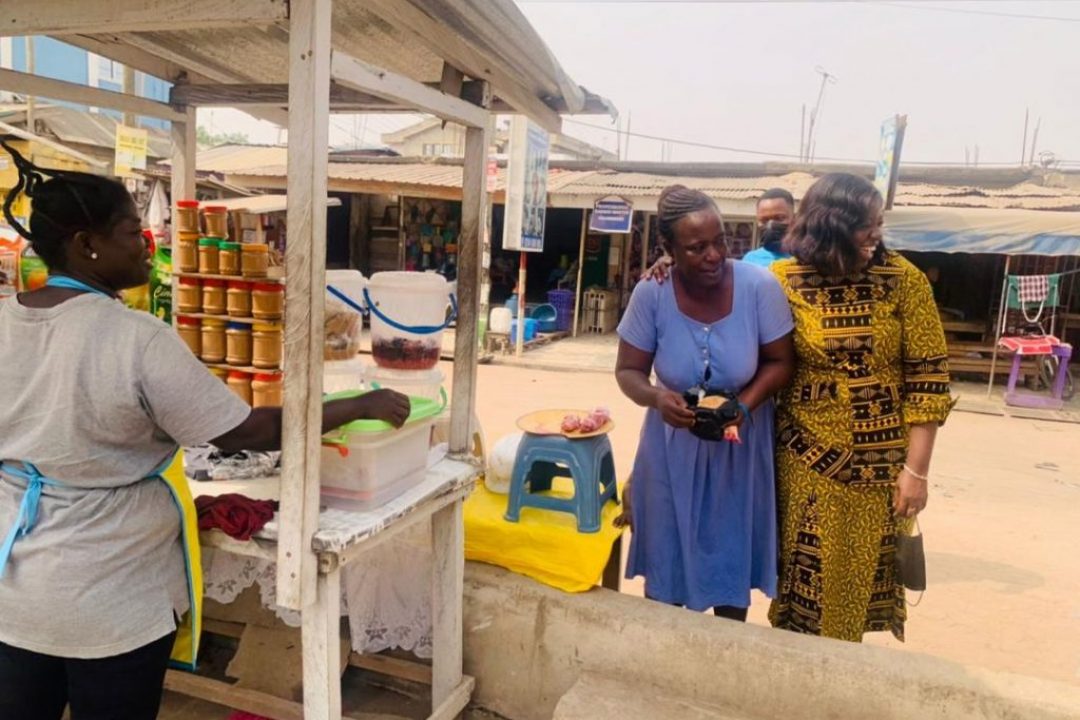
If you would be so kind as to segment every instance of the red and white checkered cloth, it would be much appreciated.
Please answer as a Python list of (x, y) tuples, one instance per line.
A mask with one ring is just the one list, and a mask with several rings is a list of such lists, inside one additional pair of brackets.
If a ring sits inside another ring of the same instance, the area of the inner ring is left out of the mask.
[(1050, 335), (1040, 336), (1009, 336), (1000, 338), (999, 345), (1009, 351), (1022, 356), (1039, 355), (1047, 355), (1053, 353), (1053, 348), (1061, 345), (1060, 339)]
[(1018, 286), (1018, 298), (1021, 303), (1041, 303), (1045, 301), (1050, 291), (1050, 281), (1049, 276), (1044, 275), (1017, 276)]

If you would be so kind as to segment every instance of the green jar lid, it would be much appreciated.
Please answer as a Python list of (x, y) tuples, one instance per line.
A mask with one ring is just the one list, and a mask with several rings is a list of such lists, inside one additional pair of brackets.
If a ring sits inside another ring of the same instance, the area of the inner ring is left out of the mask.
[(234, 252), (239, 253), (241, 250), (241, 244), (236, 242), (220, 241), (220, 250), (224, 252)]
[(205, 237), (200, 239), (198, 242), (198, 247), (220, 247), (221, 241), (219, 238)]

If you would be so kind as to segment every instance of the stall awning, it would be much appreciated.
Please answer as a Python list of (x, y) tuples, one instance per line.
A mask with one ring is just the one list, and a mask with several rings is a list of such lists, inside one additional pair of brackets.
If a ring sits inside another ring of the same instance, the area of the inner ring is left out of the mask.
[(1080, 212), (1034, 211), (1030, 210), (923, 207), (898, 207), (886, 214), (886, 243), (893, 249), (909, 251), (953, 253), (1060, 256), (1080, 256)]

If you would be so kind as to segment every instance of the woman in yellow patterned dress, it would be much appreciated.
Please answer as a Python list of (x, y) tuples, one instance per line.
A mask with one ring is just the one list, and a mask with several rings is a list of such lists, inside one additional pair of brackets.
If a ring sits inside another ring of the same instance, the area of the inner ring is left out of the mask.
[(778, 475), (781, 549), (779, 594), (770, 611), (771, 623), (778, 628), (858, 642), (865, 632), (889, 630), (902, 641), (906, 614), (904, 592), (895, 572), (896, 534), (910, 532), (911, 519), (927, 505), (927, 479), (936, 432), (951, 408), (946, 342), (929, 283), (917, 267), (882, 245), (883, 199), (871, 183), (855, 175), (833, 174), (819, 179), (804, 197), (786, 242), (794, 257), (772, 265), (795, 314), (796, 376), (781, 397), (777, 425)]

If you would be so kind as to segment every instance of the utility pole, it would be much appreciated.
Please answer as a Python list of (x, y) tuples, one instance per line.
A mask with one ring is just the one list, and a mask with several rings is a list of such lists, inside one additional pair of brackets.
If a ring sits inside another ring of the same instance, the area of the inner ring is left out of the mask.
[(1020, 165), (1023, 166), (1026, 158), (1026, 154), (1029, 119), (1029, 109), (1025, 109), (1025, 116), (1022, 147), (1020, 162)]
[(806, 104), (803, 102), (801, 110), (801, 117), (799, 145), (799, 153), (800, 163), (805, 159), (805, 142), (806, 120)]
[[(123, 68), (123, 92), (127, 95), (136, 95), (135, 70), (126, 65)], [(123, 125), (130, 127), (137, 127), (137, 117), (132, 113), (124, 113), (123, 118)]]
[(1041, 115), (1037, 121), (1033, 134), (1029, 159), (1029, 165), (1034, 165), (1034, 160), (1036, 152), (1036, 148), (1039, 132), (1041, 125)]
[(815, 72), (821, 75), (821, 82), (818, 96), (813, 109), (811, 111), (809, 121), (809, 128), (805, 145), (805, 162), (812, 162), (815, 152), (815, 133), (822, 108), (826, 86), (837, 82), (837, 77), (828, 72), (820, 66), (815, 68)]
[(630, 132), (632, 117), (632, 112), (628, 112), (625, 134), (625, 147), (622, 154), (622, 159), (629, 160)]

